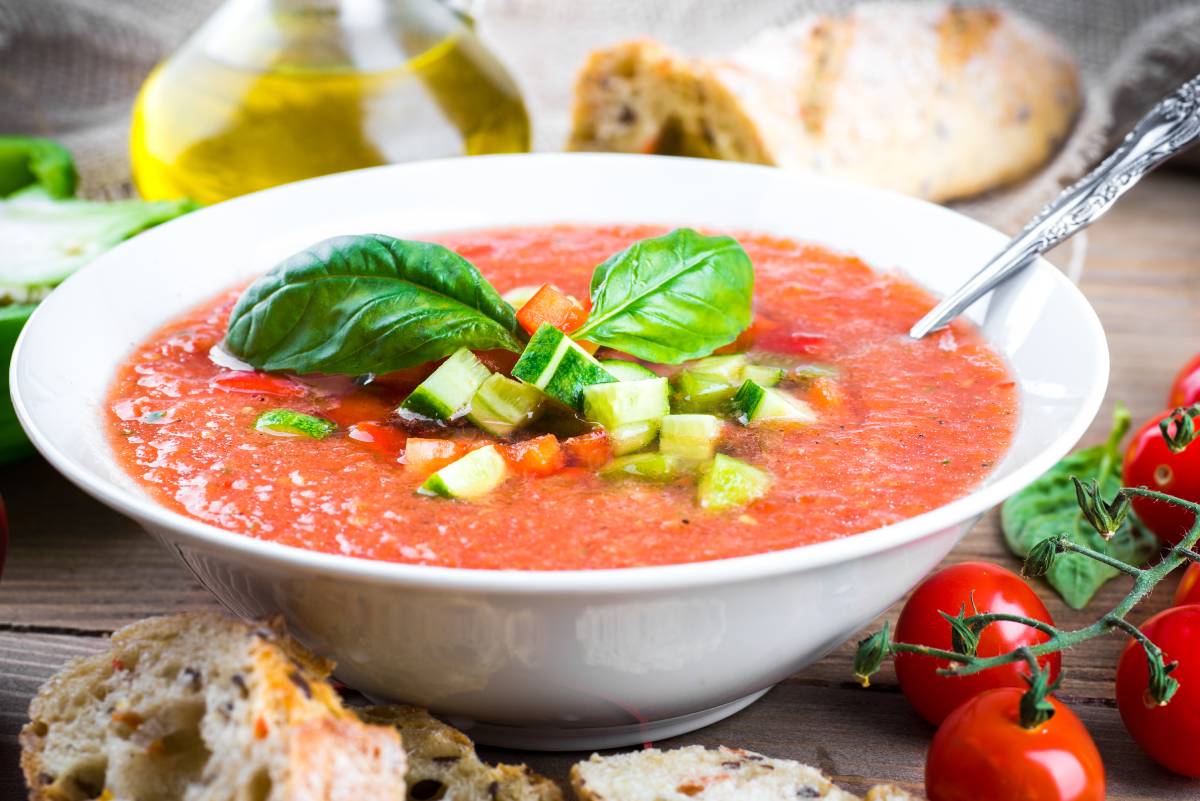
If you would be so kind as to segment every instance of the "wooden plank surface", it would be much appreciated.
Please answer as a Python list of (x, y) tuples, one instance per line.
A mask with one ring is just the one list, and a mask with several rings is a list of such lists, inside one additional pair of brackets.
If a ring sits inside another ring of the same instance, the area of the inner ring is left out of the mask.
[[(37, 459), (0, 469), (0, 488), (9, 504), (13, 542), (0, 586), (0, 799), (22, 798), (16, 739), (30, 696), (68, 658), (102, 649), (105, 635), (116, 627), (148, 615), (217, 606), (167, 552), (127, 520), (85, 497)], [(1108, 402), (1085, 441), (1091, 443), (1104, 439), (1113, 399), (1124, 399), (1139, 420), (1161, 409), (1175, 369), (1200, 347), (1200, 179), (1167, 173), (1147, 180), (1092, 230), (1083, 288), (1106, 326), (1114, 360)], [(772, 690), (763, 700), (724, 722), (667, 743), (726, 743), (815, 764), (858, 791), (877, 781), (891, 781), (920, 790), (925, 750), (933, 730), (908, 708), (889, 668), (865, 691), (851, 680), (851, 646), (845, 646)], [(1113, 801), (1192, 798), (1200, 794), (1200, 784), (1170, 776), (1145, 758), (1122, 728), (1112, 698), (1112, 676), (1122, 643), (1116, 637), (1087, 643), (1065, 655), (1066, 682), (1059, 694), (1085, 721), (1105, 758)], [(946, 561), (986, 559), (1018, 567), (1005, 550), (992, 513), (976, 528)], [(1103, 589), (1089, 613), (1069, 610), (1045, 586), (1038, 587), (1061, 626), (1083, 625), (1124, 595), (1126, 584), (1118, 579)], [(577, 755), (531, 754), (484, 749), (489, 757), (527, 762), (561, 780)], [(1151, 597), (1132, 617), (1138, 621), (1167, 604), (1174, 581)]]

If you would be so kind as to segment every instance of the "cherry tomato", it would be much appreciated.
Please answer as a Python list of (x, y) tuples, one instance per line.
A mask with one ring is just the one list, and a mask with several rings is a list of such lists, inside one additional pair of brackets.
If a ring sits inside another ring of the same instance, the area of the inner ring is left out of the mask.
[[(1200, 442), (1179, 453), (1172, 453), (1162, 438), (1158, 423), (1170, 413), (1165, 413), (1148, 421), (1132, 438), (1124, 460), (1123, 482), (1126, 486), (1146, 488), (1170, 494), (1191, 501), (1200, 501)], [(1194, 524), (1195, 515), (1169, 503), (1145, 498), (1133, 498), (1132, 506), (1141, 521), (1165, 544), (1177, 544)]]
[(1173, 606), (1182, 606), (1192, 604), (1200, 604), (1200, 564), (1192, 563), (1186, 570), (1177, 588), (1173, 601)]
[[(928, 577), (913, 593), (905, 604), (896, 627), (895, 640), (951, 650), (951, 628), (939, 612), (955, 615), (965, 606), (966, 612), (1019, 614), (1054, 625), (1051, 615), (1033, 590), (1016, 574), (998, 565), (984, 562), (968, 562), (948, 567)], [(935, 671), (949, 665), (943, 660), (902, 652), (895, 657), (895, 668), (903, 692), (916, 711), (933, 724), (940, 724), (952, 711), (983, 691), (999, 687), (1027, 687), (1028, 666), (1021, 664), (1006, 665), (963, 677), (940, 676)], [(1008, 652), (1018, 647), (1035, 645), (1047, 640), (1046, 635), (1020, 623), (998, 622), (985, 627), (980, 638), (976, 654), (986, 657)], [(1056, 652), (1042, 657), (1039, 663), (1056, 677), (1061, 667), (1061, 655)]]
[(1179, 662), (1170, 676), (1180, 683), (1178, 689), (1167, 704), (1158, 707), (1148, 696), (1148, 667), (1144, 649), (1131, 639), (1120, 658), (1117, 669), (1116, 692), (1118, 708), (1123, 722), (1132, 737), (1150, 757), (1169, 770), (1189, 777), (1200, 777), (1200, 760), (1195, 747), (1200, 740), (1200, 604), (1166, 609), (1140, 627), (1143, 633), (1162, 650), (1167, 663)]
[(1105, 775), (1102, 761), (1093, 741), (1080, 719), (1067, 707), (1051, 697), (1056, 713), (1050, 720), (1029, 731), (1019, 724), (1019, 703), (1024, 690), (1007, 687), (985, 691), (954, 711), (937, 730), (928, 754), (925, 773), (926, 793), (929, 801), (1102, 801), (1105, 797)]
[(1183, 369), (1178, 373), (1172, 386), (1169, 398), (1169, 407), (1173, 409), (1180, 406), (1185, 406), (1200, 402), (1200, 355), (1197, 355), (1185, 365)]

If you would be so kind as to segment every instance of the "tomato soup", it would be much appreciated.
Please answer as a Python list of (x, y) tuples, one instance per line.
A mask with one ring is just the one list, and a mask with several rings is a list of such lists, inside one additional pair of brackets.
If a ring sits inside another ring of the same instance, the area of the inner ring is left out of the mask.
[[(228, 292), (163, 327), (133, 352), (112, 383), (105, 423), (119, 463), (153, 497), (171, 509), (236, 533), (307, 549), (370, 559), (465, 568), (537, 570), (610, 568), (695, 562), (787, 549), (844, 537), (909, 518), (963, 496), (982, 481), (1006, 452), (1017, 422), (1017, 388), (1003, 360), (964, 322), (918, 342), (905, 332), (935, 302), (930, 294), (902, 275), (875, 271), (859, 260), (800, 243), (762, 235), (736, 235), (755, 265), (754, 322), (747, 336), (751, 352), (828, 365), (837, 379), (815, 380), (794, 390), (818, 415), (810, 425), (774, 428), (725, 425), (720, 452), (751, 462), (772, 476), (766, 496), (734, 512), (716, 513), (697, 507), (695, 481), (644, 482), (607, 478), (577, 461), (547, 475), (515, 474), (487, 497), (467, 502), (417, 494), (424, 478), (405, 459), (406, 438), (419, 436), (392, 412), (430, 369), (372, 377), (314, 376), (284, 377), (235, 371), (209, 352), (221, 341), (238, 291)], [(434, 237), (472, 262), (499, 291), (547, 282), (585, 299), (592, 269), (612, 253), (663, 230), (644, 226), (555, 226), (463, 232)], [(281, 405), (334, 422), (337, 430), (323, 438), (269, 436), (254, 428), (259, 414)], [(453, 440), (480, 440), (483, 434), (463, 427), (438, 434)], [(511, 368), (514, 357), (482, 355), (495, 370)], [(580, 432), (559, 432), (564, 441)]]

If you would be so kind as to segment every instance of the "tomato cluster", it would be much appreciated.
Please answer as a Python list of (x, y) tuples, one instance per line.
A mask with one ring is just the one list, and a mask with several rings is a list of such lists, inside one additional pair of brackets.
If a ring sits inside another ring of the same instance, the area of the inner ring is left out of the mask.
[[(894, 661), (902, 691), (918, 713), (938, 727), (926, 762), (926, 791), (930, 801), (1103, 801), (1105, 782), (1102, 760), (1085, 728), (1071, 710), (1053, 698), (1054, 716), (1030, 730), (1020, 726), (1020, 699), (1029, 685), (1029, 667), (1019, 662), (965, 676), (946, 676), (936, 671), (949, 666), (946, 661), (921, 654), (898, 653)], [(1020, 577), (999, 565), (983, 562), (968, 562), (945, 568), (926, 579), (907, 600), (896, 627), (896, 641), (951, 651), (952, 630), (943, 615), (1015, 614), (1053, 625), (1053, 618), (1037, 595)], [(989, 624), (979, 635), (974, 653), (981, 658), (1043, 643), (1047, 635), (1022, 623), (1002, 621)], [(1055, 652), (1039, 658), (1038, 665), (1052, 680), (1060, 673), (1061, 655)]]
[[(1104, 768), (1094, 742), (1079, 719), (1058, 700), (1048, 696), (1056, 714), (1030, 729), (1020, 725), (1020, 702), (1029, 684), (1029, 666), (1019, 662), (960, 677), (938, 673), (951, 663), (925, 654), (897, 652), (894, 663), (901, 688), (917, 713), (938, 727), (926, 763), (926, 789), (930, 801), (1102, 801), (1105, 794)], [(1172, 772), (1200, 779), (1200, 760), (1193, 745), (1200, 741), (1200, 564), (1190, 565), (1177, 589), (1173, 607), (1151, 618), (1139, 629), (1160, 651), (1174, 690), (1165, 704), (1152, 694), (1152, 668), (1143, 644), (1131, 638), (1119, 660), (1116, 678), (1117, 705), (1126, 730), (1149, 756)], [(925, 580), (907, 600), (896, 626), (895, 641), (944, 650), (955, 650), (948, 616), (1013, 615), (1054, 624), (1044, 604), (1021, 578), (996, 564), (969, 562), (942, 569)], [(1180, 425), (1169, 410), (1147, 421), (1131, 440), (1124, 463), (1123, 480), (1127, 486), (1144, 487), (1200, 503), (1200, 444), (1177, 451), (1169, 447), (1159, 423), (1168, 419), (1167, 430), (1176, 436)], [(1132, 506), (1143, 524), (1167, 546), (1178, 545), (1196, 522), (1192, 513), (1168, 502), (1136, 497)], [(974, 653), (985, 658), (1040, 644), (1049, 636), (1025, 624), (1002, 620), (990, 624), (979, 634)], [(1200, 403), (1200, 355), (1178, 375), (1169, 398), (1172, 410)], [(1052, 680), (1061, 670), (1058, 652), (1038, 657), (1039, 668)]]

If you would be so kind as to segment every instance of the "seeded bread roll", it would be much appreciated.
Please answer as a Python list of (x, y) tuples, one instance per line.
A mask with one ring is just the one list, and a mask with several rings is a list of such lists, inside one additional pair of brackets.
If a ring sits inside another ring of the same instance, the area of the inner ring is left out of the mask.
[(929, 3), (876, 3), (860, 5), (843, 17), (808, 16), (782, 28), (767, 30), (724, 59), (690, 59), (649, 40), (629, 42), (592, 53), (577, 81), (569, 149), (697, 156), (792, 167), (857, 180), (940, 202), (966, 197), (1019, 180), (1048, 160), (1069, 133), (1082, 103), (1078, 75), (1070, 56), (1052, 36), (1010, 11)]
[(368, 723), (392, 726), (398, 730), (403, 740), (408, 759), (407, 781), (411, 799), (440, 799), (444, 801), (562, 801), (562, 792), (554, 782), (529, 770), (525, 765), (488, 765), (479, 759), (472, 743), (463, 733), (439, 721), (420, 708), (405, 706), (377, 706), (356, 710), (361, 718)]
[[(818, 770), (794, 761), (774, 759), (740, 749), (721, 747), (711, 749), (696, 745), (669, 751), (650, 749), (605, 757), (594, 755), (588, 760), (574, 765), (571, 772), (572, 787), (579, 801), (796, 801), (800, 799), (825, 799), (829, 801), (860, 801), (857, 797), (838, 788)], [(912, 797), (898, 788), (881, 786), (872, 790), (871, 801), (913, 801)]]
[(285, 801), (404, 801), (405, 756), (398, 734), (393, 728), (364, 724), (345, 708), (326, 680), (332, 665), (310, 655), (285, 635), (279, 623), (255, 627), (217, 614), (192, 614), (143, 620), (114, 633), (108, 652), (71, 662), (43, 686), (30, 705), (31, 722), (21, 731), (22, 764), (32, 801)]

